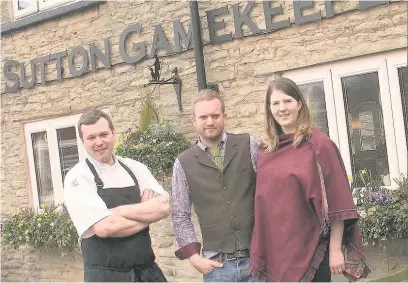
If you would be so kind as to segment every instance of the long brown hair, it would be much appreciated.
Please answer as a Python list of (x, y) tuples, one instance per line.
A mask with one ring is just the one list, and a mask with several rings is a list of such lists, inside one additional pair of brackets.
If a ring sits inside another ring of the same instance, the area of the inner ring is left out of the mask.
[(281, 76), (270, 83), (267, 90), (265, 100), (265, 126), (266, 136), (265, 145), (266, 143), (265, 151), (273, 151), (277, 146), (278, 140), (278, 136), (283, 133), (281, 126), (277, 123), (272, 114), (270, 109), (271, 99), (271, 95), (274, 90), (278, 90), (293, 98), (299, 103), (301, 103), (301, 107), (298, 114), (296, 131), (294, 137), (293, 145), (298, 146), (305, 137), (305, 136), (311, 132), (312, 124), (309, 110), (305, 100), (299, 88), (296, 83), (289, 79)]

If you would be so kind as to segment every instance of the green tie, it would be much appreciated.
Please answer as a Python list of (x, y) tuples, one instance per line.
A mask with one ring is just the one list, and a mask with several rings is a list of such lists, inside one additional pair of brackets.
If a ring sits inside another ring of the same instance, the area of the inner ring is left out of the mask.
[(223, 163), (219, 147), (215, 147), (215, 148), (209, 150), (210, 153), (214, 159), (214, 161), (218, 169), (222, 172), (223, 170)]

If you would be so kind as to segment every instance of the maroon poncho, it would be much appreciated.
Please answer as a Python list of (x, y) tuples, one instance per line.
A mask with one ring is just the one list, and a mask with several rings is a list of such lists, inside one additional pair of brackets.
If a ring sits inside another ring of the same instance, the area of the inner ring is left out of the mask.
[[(362, 240), (357, 224), (358, 214), (354, 205), (347, 176), (338, 150), (334, 143), (318, 129), (314, 128), (309, 136), (297, 147), (292, 146), (294, 134), (280, 135), (277, 149), (269, 153), (261, 149), (258, 154), (257, 178), (255, 204), (255, 223), (252, 237), (251, 250), (251, 271), (253, 275), (264, 281), (294, 281), (311, 282), (328, 247), (329, 239), (328, 222), (335, 220), (345, 220), (343, 240), (343, 248), (346, 264), (344, 275), (351, 279), (366, 277), (369, 272), (362, 250)], [(321, 170), (319, 175), (319, 165)]]

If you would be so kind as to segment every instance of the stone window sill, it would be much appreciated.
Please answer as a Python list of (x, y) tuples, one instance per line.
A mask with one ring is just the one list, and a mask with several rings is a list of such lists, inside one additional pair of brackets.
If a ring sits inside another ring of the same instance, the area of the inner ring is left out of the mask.
[(43, 22), (59, 17), (78, 11), (81, 11), (87, 8), (95, 6), (106, 2), (106, 0), (99, 0), (89, 1), (85, 1), (75, 2), (71, 4), (63, 6), (50, 10), (43, 11), (30, 16), (13, 21), (7, 23), (1, 24), (1, 36), (5, 35), (11, 32), (15, 31)]

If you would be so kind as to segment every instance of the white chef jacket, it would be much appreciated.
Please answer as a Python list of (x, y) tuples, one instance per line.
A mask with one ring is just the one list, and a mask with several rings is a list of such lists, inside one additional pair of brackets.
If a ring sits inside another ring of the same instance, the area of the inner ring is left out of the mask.
[[(102, 198), (98, 195), (94, 177), (85, 160), (83, 160), (74, 166), (67, 174), (64, 181), (64, 201), (80, 239), (87, 238), (94, 235), (91, 228), (95, 223), (112, 214), (107, 207)], [(157, 181), (145, 165), (132, 159), (114, 156), (114, 164), (110, 165), (106, 163), (102, 163), (88, 156), (89, 161), (94, 165), (96, 171), (103, 183), (105, 188), (123, 188), (135, 185), (133, 180), (129, 173), (116, 161), (118, 159), (127, 166), (133, 173), (137, 179), (141, 195), (145, 189), (152, 189), (155, 193), (169, 197), (169, 195)]]

